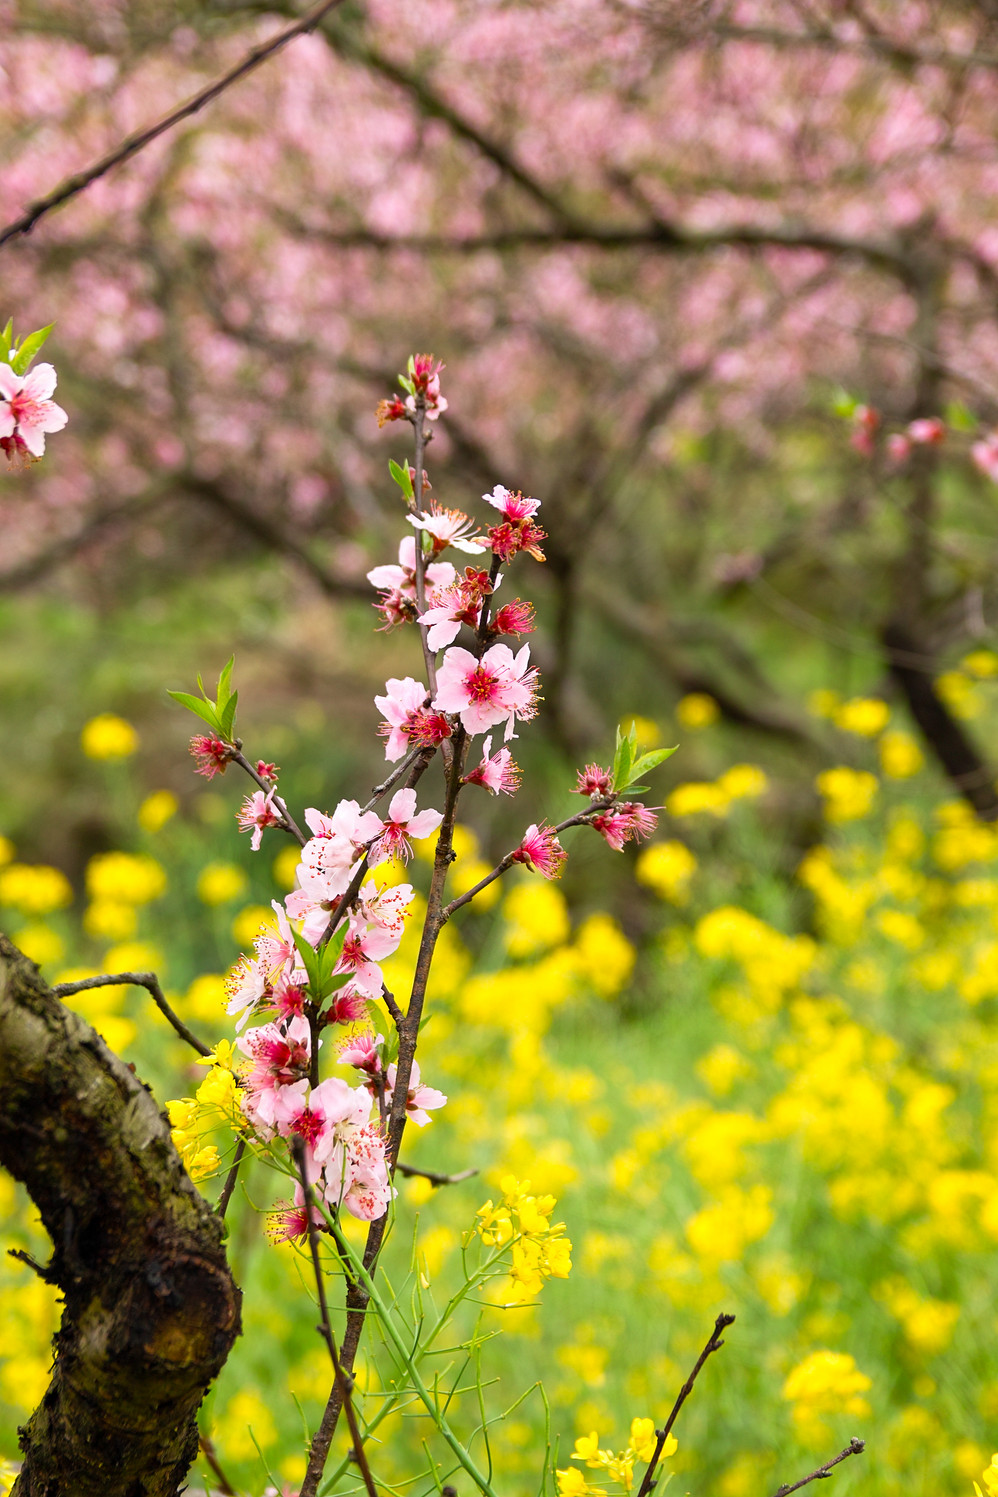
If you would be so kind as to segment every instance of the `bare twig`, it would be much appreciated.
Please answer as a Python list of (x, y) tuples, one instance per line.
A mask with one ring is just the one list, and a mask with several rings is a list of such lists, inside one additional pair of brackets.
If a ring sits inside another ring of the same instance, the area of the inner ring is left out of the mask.
[(117, 974), (107, 974), (54, 986), (51, 991), (58, 997), (63, 998), (87, 990), (108, 986), (132, 985), (143, 987), (149, 992), (157, 1006), (177, 1033), (182, 1038), (203, 1057), (211, 1056), (212, 1050), (197, 1038), (173, 1010), (165, 998), (155, 975), (151, 972), (126, 972)]
[(29, 233), (43, 216), (78, 194), (115, 167), (125, 162), (179, 123), (193, 115), (267, 60), (295, 38), (312, 30), (339, 4), (341, 0), (323, 0), (302, 18), (250, 52), (233, 68), (154, 124), (130, 136), (113, 150), (85, 169), (67, 178), (45, 197), (30, 204), (22, 216), (9, 224), (0, 233), (0, 246), (18, 236)]
[(216, 1213), (220, 1218), (224, 1218), (237, 1181), (239, 1171), (246, 1149), (246, 1138), (240, 1137), (238, 1141), (233, 1161), (226, 1179), (216, 1207)]
[(23, 1263), (30, 1268), (46, 1283), (57, 1284), (58, 1279), (51, 1269), (40, 1263), (23, 1249), (11, 1248), (6, 1251), (9, 1256)]
[(383, 983), (382, 986), (381, 997), (385, 1004), (391, 1017), (395, 1023), (397, 1028), (404, 1018), (404, 1014), (392, 994)]
[(478, 1168), (471, 1168), (452, 1174), (447, 1174), (425, 1170), (411, 1166), (399, 1161), (396, 1165), (396, 1171), (407, 1177), (415, 1177), (427, 1179), (435, 1187), (457, 1184), (475, 1176), (479, 1173)]
[(664, 1427), (657, 1432), (656, 1446), (637, 1493), (637, 1497), (647, 1497), (653, 1487), (655, 1471), (663, 1449), (684, 1403), (692, 1391), (696, 1380), (708, 1358), (724, 1344), (722, 1337), (724, 1330), (734, 1322), (735, 1315), (722, 1313), (717, 1317), (713, 1331), (690, 1375), (680, 1391)]
[(796, 1482), (792, 1484), (780, 1486), (773, 1497), (787, 1497), (815, 1480), (827, 1479), (831, 1474), (833, 1468), (851, 1456), (864, 1452), (865, 1446), (865, 1441), (854, 1436), (845, 1448), (837, 1455), (822, 1466)]
[(345, 1373), (338, 1356), (330, 1320), (318, 1245), (318, 1235), (313, 1217), (314, 1200), (307, 1172), (304, 1141), (295, 1135), (291, 1140), (293, 1153), (301, 1182), (310, 1251), (316, 1280), (321, 1322), (317, 1328), (327, 1344), (333, 1368), (334, 1382), (339, 1388), (340, 1397), (350, 1431), (355, 1458), (369, 1497), (377, 1497), (377, 1492), (367, 1459), (352, 1400), (353, 1379)]
[(238, 1497), (237, 1491), (232, 1485), (220, 1464), (213, 1442), (209, 1436), (199, 1430), (199, 1447), (218, 1483), (218, 1491), (225, 1497)]

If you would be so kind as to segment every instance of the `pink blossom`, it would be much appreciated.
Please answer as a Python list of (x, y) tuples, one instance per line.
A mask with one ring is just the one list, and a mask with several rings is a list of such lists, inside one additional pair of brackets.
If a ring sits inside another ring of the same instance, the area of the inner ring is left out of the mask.
[(273, 1130), (276, 1125), (276, 1093), (278, 1088), (291, 1085), (307, 1076), (311, 1049), (309, 1023), (303, 1016), (297, 1016), (284, 1024), (275, 1022), (249, 1030), (237, 1040), (237, 1045), (253, 1062), (251, 1070), (244, 1079), (242, 1107), (250, 1121), (260, 1130)]
[(411, 513), (406, 516), (408, 522), (431, 537), (435, 554), (449, 546), (474, 555), (488, 549), (488, 543), (478, 535), (474, 528), (474, 521), (461, 511), (444, 509), (433, 503), (428, 511), (416, 514)]
[(488, 539), (494, 554), (507, 564), (519, 551), (525, 551), (540, 563), (546, 559), (540, 544), (546, 539), (546, 532), (531, 519), (527, 518), (517, 522), (507, 520), (488, 529)]
[(921, 418), (911, 421), (907, 428), (907, 433), (913, 443), (918, 444), (938, 445), (944, 441), (946, 432), (945, 423), (938, 417), (931, 418)]
[(536, 513), (540, 506), (540, 501), (523, 495), (518, 491), (513, 493), (498, 483), (491, 494), (484, 494), (482, 498), (502, 513), (506, 519), (515, 523), (531, 517)]
[(437, 693), (432, 705), (441, 711), (460, 714), (462, 725), (469, 734), (476, 734), (501, 722), (506, 721), (505, 738), (513, 736), (514, 718), (529, 719), (536, 710), (536, 671), (528, 668), (530, 646), (524, 645), (515, 657), (507, 645), (498, 644), (493, 646), (478, 659), (469, 652), (460, 648), (452, 648), (447, 651), (437, 676)]
[(359, 892), (358, 912), (367, 923), (378, 924), (400, 938), (404, 930), (406, 918), (411, 908), (414, 895), (413, 886), (407, 883), (378, 889), (373, 880), (364, 884)]
[[(413, 1059), (406, 1105), (407, 1118), (421, 1128), (431, 1121), (427, 1110), (440, 1108), (447, 1103), (447, 1097), (443, 1092), (420, 1084), (420, 1069), (417, 1061)], [(398, 1067), (393, 1063), (388, 1066), (385, 1099), (390, 1106)]]
[(893, 433), (887, 437), (886, 447), (887, 455), (890, 461), (898, 465), (904, 463), (910, 455), (912, 443), (910, 437), (902, 433)]
[(351, 916), (349, 930), (335, 972), (352, 972), (353, 981), (357, 989), (367, 997), (374, 998), (379, 996), (383, 985), (382, 969), (376, 964), (397, 949), (400, 937), (381, 926), (366, 926)]
[[(278, 1202), (274, 1211), (267, 1214), (272, 1218), (265, 1229), (267, 1238), (274, 1244), (290, 1241), (297, 1242), (304, 1239), (308, 1232), (308, 1215), (305, 1209), (305, 1196), (301, 1184), (295, 1184), (294, 1203)], [(313, 1205), (311, 1214), (313, 1223), (317, 1226), (324, 1225), (324, 1219), (319, 1208)]]
[(23, 376), (17, 375), (8, 363), (0, 361), (0, 438), (13, 439), (19, 449), (22, 445), (32, 457), (41, 458), (45, 448), (45, 433), (53, 433), (62, 429), (68, 421), (67, 413), (50, 399), (58, 381), (52, 364), (40, 363)]
[(481, 785), (494, 795), (501, 793), (511, 796), (517, 792), (521, 778), (521, 771), (512, 759), (511, 751), (506, 747), (501, 748), (494, 756), (490, 756), (491, 735), (484, 740), (482, 761), (464, 779), (465, 783)]
[(462, 623), (474, 628), (479, 624), (483, 597), (493, 590), (488, 573), (468, 567), (463, 578), (446, 588), (435, 590), (428, 600), (430, 606), (419, 618), (419, 623), (427, 628), (427, 643), (431, 651), (435, 652), (449, 644), (457, 637)]
[[(415, 600), (416, 594), (415, 576), (416, 558), (416, 537), (406, 535), (400, 542), (398, 564), (390, 564), (376, 567), (367, 573), (367, 579), (378, 589), (396, 590), (405, 598)], [(446, 588), (455, 581), (456, 573), (454, 566), (448, 561), (429, 562), (425, 569), (425, 584), (431, 588)]]
[(280, 824), (282, 817), (274, 802), (275, 790), (265, 791), (259, 790), (247, 796), (240, 810), (236, 813), (239, 830), (246, 831), (253, 827), (253, 835), (251, 841), (251, 849), (255, 851), (260, 849), (264, 828)]
[(264, 970), (263, 963), (242, 955), (227, 975), (224, 983), (228, 999), (226, 1011), (229, 1016), (239, 1016), (236, 1025), (237, 1031), (243, 1027), (252, 1011), (268, 1002), (272, 991)]
[(261, 759), (257, 761), (256, 770), (259, 776), (276, 784), (279, 772), (279, 766), (269, 761), (265, 761)]
[(442, 715), (427, 710), (427, 688), (413, 678), (390, 678), (386, 683), (387, 695), (374, 698), (385, 719), (378, 731), (387, 738), (385, 753), (386, 760), (397, 761), (413, 746), (434, 747), (452, 734), (450, 726)]
[(323, 1013), (323, 1021), (327, 1024), (350, 1024), (358, 1022), (366, 1016), (368, 999), (353, 983), (348, 983), (333, 995)]
[(380, 1074), (382, 1070), (381, 1049), (384, 1043), (384, 1037), (381, 1033), (376, 1036), (368, 1032), (355, 1036), (341, 1048), (338, 1057), (339, 1063), (351, 1065), (372, 1077)]
[(520, 845), (512, 855), (512, 861), (525, 864), (549, 880), (560, 876), (567, 856), (553, 828), (545, 825), (532, 824), (528, 829)]
[(577, 771), (577, 783), (573, 793), (585, 795), (592, 799), (602, 799), (611, 793), (613, 788), (613, 779), (612, 772), (594, 763), (590, 763), (585, 766), (584, 770)]
[(395, 1192), (389, 1178), (385, 1153), (385, 1141), (376, 1127), (369, 1125), (344, 1130), (343, 1138), (345, 1161), (337, 1187), (336, 1177), (327, 1165), (325, 1174), (327, 1182), (326, 1200), (332, 1204), (341, 1204), (359, 1220), (376, 1220), (385, 1213)]
[(369, 866), (373, 868), (391, 856), (407, 861), (412, 852), (410, 838), (420, 839), (431, 835), (439, 827), (443, 818), (442, 813), (430, 808), (416, 814), (416, 791), (412, 789), (403, 789), (396, 792), (391, 801), (381, 834), (370, 849)]
[(232, 747), (214, 735), (196, 735), (190, 739), (190, 751), (196, 760), (196, 773), (210, 780), (217, 774), (225, 772), (232, 754)]
[(657, 817), (654, 811), (638, 803), (622, 803), (594, 817), (591, 823), (614, 850), (622, 850), (625, 843), (632, 838), (639, 840), (650, 835), (657, 825)]
[(321, 868), (348, 867), (382, 829), (381, 819), (372, 811), (362, 812), (357, 800), (343, 800), (339, 802), (331, 817), (313, 808), (306, 809), (305, 815), (306, 823), (314, 835), (302, 850), (302, 858), (310, 867)]
[(518, 598), (502, 606), (494, 616), (491, 625), (492, 631), (497, 634), (518, 635), (535, 631), (535, 626), (533, 605), (529, 602)]
[(983, 439), (972, 444), (971, 451), (971, 457), (978, 469), (994, 482), (998, 482), (998, 431), (992, 431)]

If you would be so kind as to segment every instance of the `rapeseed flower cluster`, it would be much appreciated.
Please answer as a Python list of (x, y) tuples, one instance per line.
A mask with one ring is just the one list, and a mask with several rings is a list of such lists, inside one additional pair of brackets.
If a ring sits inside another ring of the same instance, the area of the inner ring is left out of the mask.
[(511, 1175), (501, 1179), (502, 1197), (496, 1205), (490, 1198), (478, 1211), (477, 1234), (487, 1246), (509, 1250), (509, 1274), (514, 1300), (532, 1299), (539, 1294), (547, 1278), (567, 1278), (571, 1269), (572, 1242), (567, 1237), (564, 1223), (551, 1224), (550, 1217), (556, 1204), (554, 1195), (530, 1195), (530, 1180), (519, 1181)]
[[(616, 1453), (600, 1447), (597, 1430), (578, 1438), (571, 1458), (589, 1469), (602, 1471), (607, 1481), (626, 1492), (630, 1491), (634, 1482), (635, 1463), (648, 1464), (654, 1455), (657, 1439), (653, 1419), (637, 1416), (631, 1421), (629, 1442), (625, 1449)], [(579, 1467), (569, 1467), (556, 1472), (559, 1497), (598, 1497), (606, 1491), (605, 1487), (590, 1482)], [(674, 1455), (679, 1446), (676, 1438), (670, 1434), (663, 1443), (660, 1459), (665, 1460)], [(657, 1483), (659, 1489), (664, 1484), (661, 1471)]]

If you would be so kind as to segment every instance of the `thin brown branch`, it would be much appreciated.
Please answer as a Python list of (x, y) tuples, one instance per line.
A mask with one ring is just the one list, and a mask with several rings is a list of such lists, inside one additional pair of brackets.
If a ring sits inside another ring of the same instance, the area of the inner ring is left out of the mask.
[(301, 19), (252, 50), (235, 66), (198, 93), (154, 124), (128, 137), (110, 152), (85, 169), (67, 178), (45, 197), (30, 204), (23, 214), (0, 231), (0, 247), (13, 238), (30, 233), (43, 216), (83, 191), (114, 168), (128, 160), (182, 121), (192, 116), (262, 64), (297, 37), (313, 30), (342, 0), (323, 0)]
[(235, 1187), (242, 1162), (246, 1149), (246, 1138), (240, 1137), (238, 1141), (233, 1161), (223, 1186), (216, 1208), (216, 1213), (220, 1218), (224, 1218)]
[(125, 972), (117, 974), (107, 974), (54, 986), (51, 990), (56, 996), (62, 998), (84, 991), (107, 986), (130, 985), (143, 987), (149, 992), (157, 1006), (180, 1037), (203, 1057), (211, 1056), (212, 1050), (198, 1039), (173, 1010), (165, 998), (155, 974), (148, 972)]
[(199, 1430), (199, 1447), (218, 1484), (218, 1490), (222, 1497), (238, 1497), (237, 1491), (227, 1477), (219, 1461), (214, 1445), (210, 1437)]
[(58, 1279), (50, 1268), (40, 1263), (23, 1249), (15, 1248), (7, 1249), (7, 1255), (23, 1263), (39, 1276), (45, 1283), (58, 1284)]
[(293, 1136), (292, 1149), (302, 1188), (309, 1246), (316, 1282), (321, 1321), (317, 1329), (327, 1344), (333, 1369), (334, 1383), (338, 1386), (343, 1409), (347, 1418), (355, 1459), (362, 1476), (368, 1497), (377, 1497), (377, 1492), (367, 1458), (352, 1399), (353, 1378), (345, 1373), (338, 1356), (330, 1319), (318, 1243), (318, 1233), (313, 1219), (314, 1199), (306, 1167), (305, 1144), (299, 1136)]
[(851, 1456), (864, 1452), (865, 1446), (865, 1441), (854, 1436), (845, 1448), (837, 1455), (826, 1463), (795, 1483), (779, 1487), (773, 1497), (787, 1497), (815, 1480), (827, 1479), (831, 1474), (833, 1468)]
[(416, 1177), (426, 1179), (435, 1187), (457, 1184), (475, 1176), (479, 1173), (478, 1168), (471, 1168), (452, 1174), (448, 1174), (426, 1170), (411, 1166), (399, 1161), (396, 1165), (396, 1171), (406, 1177)]
[(684, 1403), (691, 1393), (697, 1378), (709, 1357), (723, 1346), (723, 1333), (735, 1320), (735, 1315), (722, 1313), (717, 1317), (713, 1331), (686, 1382), (680, 1390), (665, 1426), (657, 1432), (656, 1446), (637, 1493), (637, 1497), (647, 1497), (655, 1483), (655, 1471), (663, 1449)]

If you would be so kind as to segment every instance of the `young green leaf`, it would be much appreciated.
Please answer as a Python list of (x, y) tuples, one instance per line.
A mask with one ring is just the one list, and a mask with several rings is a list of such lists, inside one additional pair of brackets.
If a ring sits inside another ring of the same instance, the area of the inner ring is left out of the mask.
[(190, 693), (172, 690), (167, 693), (170, 697), (186, 707), (202, 719), (222, 738), (226, 737), (214, 706), (210, 701), (199, 698)]
[(9, 358), (11, 346), (13, 323), (12, 318), (9, 318), (0, 336), (0, 358), (9, 363)]
[(389, 468), (391, 476), (407, 500), (412, 501), (414, 497), (414, 493), (412, 479), (407, 465), (403, 467), (393, 460), (389, 460)]
[(27, 373), (34, 358), (44, 344), (51, 332), (55, 324), (51, 324), (46, 327), (36, 331), (27, 336), (19, 346), (9, 361), (15, 373), (22, 376)]
[(231, 695), (231, 679), (234, 662), (234, 655), (232, 655), (221, 672), (216, 691), (216, 701), (220, 711)]
[(649, 787), (634, 785), (635, 781), (667, 759), (676, 751), (679, 745), (669, 748), (650, 751), (637, 757), (630, 765), (628, 769), (628, 777), (623, 780), (615, 780), (615, 788), (619, 793), (626, 789), (632, 789), (636, 793), (645, 790)]
[(231, 741), (233, 737), (235, 715), (238, 699), (238, 692), (234, 692), (225, 703), (219, 714), (219, 719), (222, 731), (222, 735), (227, 741)]

